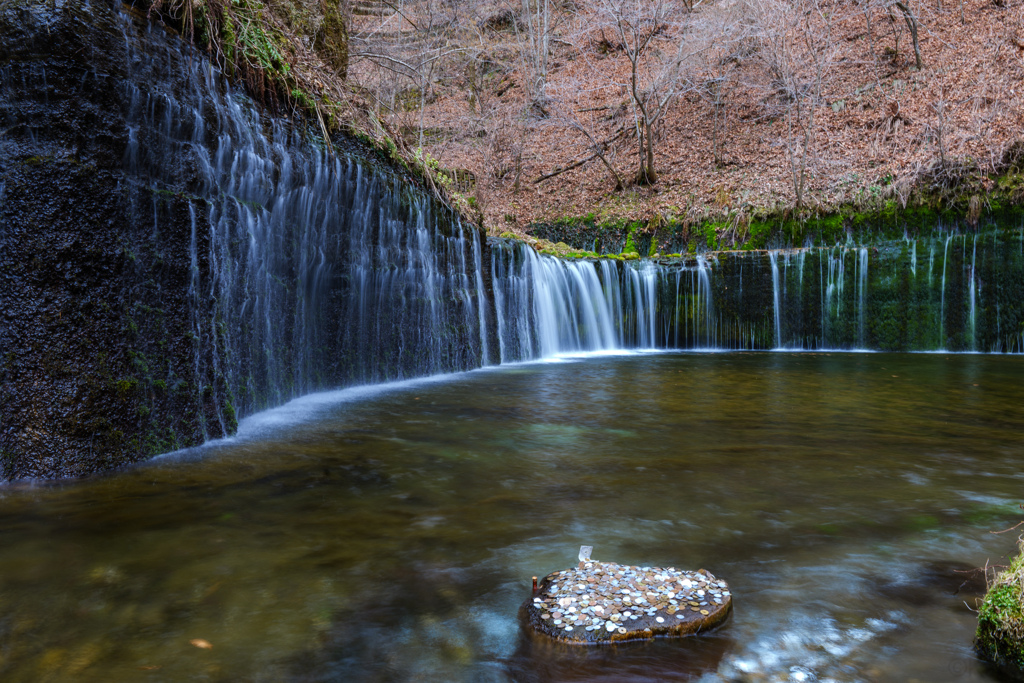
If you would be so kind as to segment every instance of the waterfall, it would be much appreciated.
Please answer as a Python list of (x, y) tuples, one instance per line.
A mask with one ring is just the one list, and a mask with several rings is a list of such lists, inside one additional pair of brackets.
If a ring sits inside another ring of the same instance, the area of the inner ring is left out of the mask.
[(977, 235), (975, 233), (973, 242), (969, 280), (969, 337), (971, 350), (977, 350), (976, 341), (976, 308), (977, 288), (976, 275)]
[(867, 348), (865, 332), (866, 316), (867, 283), (868, 265), (868, 252), (867, 248), (861, 248), (858, 252), (858, 278), (857, 285), (858, 307), (858, 347), (862, 349)]
[(703, 338), (698, 327), (695, 323), (694, 346), (711, 348), (715, 345), (715, 337), (713, 309), (713, 295), (708, 263), (704, 257), (698, 257), (695, 282), (697, 295), (695, 298), (696, 308), (694, 312), (694, 321), (702, 323), (704, 330)]
[(779, 272), (777, 260), (777, 252), (772, 250), (769, 254), (771, 268), (773, 299), (774, 322), (775, 328), (775, 348), (782, 348), (783, 344), (781, 329), (780, 309), (781, 307), (780, 299)]
[[(954, 234), (900, 240), (871, 247), (850, 245), (792, 250), (718, 254), (713, 260), (701, 255), (675, 264), (650, 261), (561, 261), (537, 254), (525, 245), (498, 239), (493, 245), (494, 297), (502, 309), (498, 324), (502, 334), (502, 360), (534, 358), (542, 355), (600, 348), (763, 349), (963, 350), (1020, 350), (1024, 307), (1015, 293), (1024, 274), (1024, 254), (1020, 253), (1017, 232), (1010, 237), (995, 231), (990, 238), (973, 238), (971, 251), (950, 249)], [(610, 320), (614, 345), (588, 344), (584, 333), (595, 325), (585, 317), (594, 300), (604, 303)], [(942, 256), (943, 277), (917, 278), (912, 267), (918, 252)], [(557, 341), (524, 350), (531, 335), (548, 334)], [(552, 297), (560, 302), (556, 313), (548, 302)], [(817, 278), (807, 267), (817, 259)], [(936, 327), (947, 330), (949, 337), (935, 335)], [(587, 272), (598, 272), (598, 279), (584, 277)], [(504, 302), (517, 301), (518, 310)], [(570, 331), (578, 327), (579, 340)]]
[[(873, 257), (864, 246), (849, 245), (692, 258), (684, 262), (564, 260), (540, 254), (524, 244), (494, 239), (484, 244), (478, 230), (464, 226), (455, 214), (358, 158), (326, 153), (293, 128), (264, 118), (203, 59), (179, 59), (188, 92), (185, 98), (151, 86), (160, 67), (142, 53), (133, 53), (125, 165), (153, 191), (153, 232), (168, 230), (160, 208), (161, 192), (177, 192), (189, 197), (191, 270), (187, 286), (196, 311), (213, 300), (212, 314), (194, 316), (195, 374), (214, 378), (206, 388), (249, 411), (319, 387), (386, 380), (563, 354), (637, 348), (918, 348), (1019, 346), (1017, 339), (1001, 336), (1012, 300), (992, 301), (993, 321), (985, 319), (977, 240), (963, 276), (953, 276), (952, 231), (937, 239), (904, 237), (903, 265), (913, 277), (905, 283), (887, 271), (897, 266), (891, 246)], [(184, 157), (196, 178), (186, 182), (164, 160)], [(871, 318), (875, 309), (906, 318), (901, 323), (876, 326)], [(928, 251), (928, 280), (916, 278), (919, 248)], [(949, 306), (964, 306), (962, 330), (955, 325)], [(941, 246), (941, 278), (932, 277)], [(817, 257), (818, 275), (808, 270), (807, 259)]]
[(842, 305), (843, 291), (845, 279), (845, 261), (846, 251), (843, 249), (837, 249), (839, 255), (835, 255), (831, 249), (826, 252), (828, 260), (828, 284), (826, 292), (826, 305), (831, 309), (833, 305), (832, 301), (835, 300), (833, 315), (839, 315), (842, 311)]
[(616, 264), (607, 262), (567, 261), (538, 254), (526, 245), (498, 240), (492, 247), (492, 276), (501, 362), (505, 363), (567, 353), (614, 350), (628, 347), (653, 345), (655, 332), (655, 284), (657, 269), (648, 264), (635, 268), (616, 269)]
[[(247, 413), (317, 389), (469, 369), (489, 362), (488, 304), (483, 275), (484, 248), (478, 232), (424, 193), (405, 187), (402, 180), (351, 155), (330, 154), (302, 132), (280, 120), (268, 120), (211, 65), (179, 41), (169, 57), (139, 49), (129, 18), (124, 18), (129, 77), (126, 87), (128, 138), (123, 165), (150, 197), (148, 210), (154, 236), (174, 231), (174, 216), (167, 207), (170, 197), (187, 200), (190, 219), (188, 288), (195, 319), (192, 327), (196, 376), (208, 378), (196, 391), (212, 393), (217, 402)], [(217, 412), (220, 433), (233, 416)], [(564, 334), (590, 320), (567, 323)]]
[(656, 292), (659, 269), (651, 262), (627, 263), (624, 268), (627, 275), (626, 281), (628, 294), (624, 303), (633, 323), (632, 329), (626, 337), (633, 340), (633, 345), (643, 348), (655, 348), (655, 338)]
[(946, 238), (943, 250), (943, 258), (940, 294), (939, 336), (940, 348), (945, 348), (946, 344), (945, 321), (946, 276), (949, 244), (953, 236), (951, 232)]

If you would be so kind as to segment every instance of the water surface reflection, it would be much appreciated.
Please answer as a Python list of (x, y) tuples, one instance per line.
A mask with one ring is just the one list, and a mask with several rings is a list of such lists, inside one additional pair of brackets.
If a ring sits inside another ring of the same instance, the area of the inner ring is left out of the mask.
[[(1024, 362), (1005, 356), (745, 353), (641, 355), (522, 365), (393, 387), (308, 398), (248, 422), (239, 438), (84, 482), (0, 488), (0, 675), (4, 680), (423, 681), (887, 680), (968, 681), (988, 678), (969, 652), (975, 616), (968, 610), (980, 587), (969, 571), (1012, 550), (1013, 538), (989, 534), (1020, 519)], [(736, 610), (728, 625), (710, 636), (580, 651), (541, 647), (520, 638), (515, 613), (529, 592), (530, 576), (565, 567), (585, 541), (600, 559), (707, 569), (731, 582)], [(210, 650), (191, 646), (193, 638), (209, 641)]]

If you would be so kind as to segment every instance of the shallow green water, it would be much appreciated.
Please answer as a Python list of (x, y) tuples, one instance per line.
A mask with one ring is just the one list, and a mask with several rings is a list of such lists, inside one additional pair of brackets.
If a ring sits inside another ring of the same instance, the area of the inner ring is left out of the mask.
[[(310, 397), (244, 422), (241, 437), (105, 477), (63, 485), (0, 487), (0, 678), (6, 681), (318, 681), (803, 680), (942, 681), (992, 680), (970, 653), (978, 581), (962, 571), (999, 560), (1014, 547), (1015, 533), (993, 535), (1024, 517), (1024, 477), (1019, 466), (1024, 450), (1024, 359), (1000, 356), (746, 353), (742, 354), (647, 354), (514, 366), (412, 384)], [(710, 636), (580, 651), (545, 650), (520, 639), (515, 611), (529, 595), (530, 578), (573, 564), (579, 544), (594, 545), (596, 559), (709, 570), (731, 582), (736, 611), (728, 624)]]

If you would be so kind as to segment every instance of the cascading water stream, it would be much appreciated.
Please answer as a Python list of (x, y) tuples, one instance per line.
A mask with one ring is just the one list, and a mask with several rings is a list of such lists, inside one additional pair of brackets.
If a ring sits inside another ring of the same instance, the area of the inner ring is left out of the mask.
[(776, 251), (770, 251), (769, 256), (771, 267), (772, 282), (775, 344), (775, 348), (782, 348), (783, 344), (781, 329), (780, 298), (779, 283), (780, 282)]
[(975, 234), (973, 242), (969, 279), (969, 338), (971, 350), (977, 350), (976, 343), (976, 307), (977, 289), (976, 268), (977, 246), (977, 234)]
[[(518, 310), (505, 304), (498, 320), (502, 335), (503, 360), (537, 357), (545, 354), (617, 348), (645, 348), (934, 350), (1019, 349), (1022, 336), (1006, 324), (1008, 314), (1019, 325), (1024, 318), (1024, 308), (1012, 294), (1015, 279), (1024, 273), (1016, 235), (1009, 239), (993, 233), (990, 240), (974, 238), (971, 251), (950, 249), (952, 234), (879, 244), (875, 247), (845, 246), (721, 255), (712, 262), (702, 255), (683, 263), (620, 261), (558, 261), (554, 257), (538, 255), (524, 245), (497, 240), (492, 248), (496, 302), (517, 301)], [(931, 264), (942, 251), (942, 277), (916, 278), (916, 254), (926, 249)], [(588, 316), (595, 300), (604, 304), (599, 321), (610, 321), (612, 331), (589, 339), (593, 329), (604, 329)], [(817, 257), (818, 278), (808, 277), (806, 261)], [(552, 342), (529, 347), (531, 335), (547, 336)], [(1006, 253), (999, 259), (983, 259), (986, 253)], [(949, 335), (935, 336), (936, 327)], [(982, 289), (981, 283), (1001, 283)]]
[(947, 265), (949, 244), (953, 236), (951, 232), (946, 238), (943, 249), (943, 253), (942, 276), (940, 294), (939, 338), (940, 348), (945, 348), (945, 309)]
[[(328, 155), (300, 132), (277, 120), (265, 120), (249, 100), (233, 90), (212, 66), (179, 40), (161, 56), (139, 49), (130, 18), (123, 17), (129, 76), (125, 94), (129, 132), (123, 165), (151, 196), (152, 233), (157, 236), (174, 230), (168, 195), (188, 201), (190, 274), (187, 283), (194, 319), (192, 327), (196, 377), (209, 378), (195, 390), (213, 394), (216, 403), (247, 413), (317, 389), (469, 369), (489, 362), (488, 307), (483, 278), (483, 247), (477, 230), (464, 228), (458, 217), (421, 192), (403, 187), (402, 181), (353, 157)], [(222, 434), (232, 415), (216, 414)]]
[(621, 283), (613, 263), (571, 262), (539, 255), (526, 246), (500, 242), (492, 245), (492, 276), (501, 362), (510, 362), (573, 352), (614, 350), (632, 344), (624, 329), (626, 323), (635, 324), (641, 345), (653, 338), (654, 327), (652, 269), (641, 278), (638, 273)]
[(857, 284), (858, 306), (858, 348), (867, 348), (865, 331), (866, 319), (867, 282), (868, 270), (868, 252), (867, 248), (861, 248), (858, 252), (858, 269), (859, 271)]

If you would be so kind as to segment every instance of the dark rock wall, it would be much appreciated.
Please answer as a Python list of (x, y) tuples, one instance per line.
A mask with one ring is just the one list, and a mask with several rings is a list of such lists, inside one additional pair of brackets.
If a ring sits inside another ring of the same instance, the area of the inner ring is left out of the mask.
[[(124, 90), (128, 60), (124, 22), (109, 6), (71, 3), (4, 3), (0, 12), (0, 306), (2, 311), (0, 393), (0, 478), (74, 476), (106, 469), (222, 434), (212, 394), (192, 391), (213, 379), (194, 375), (194, 347), (189, 335), (189, 215), (186, 203), (171, 193), (158, 197), (124, 169), (128, 135)], [(154, 233), (153, 211), (163, 212), (165, 233)]]

